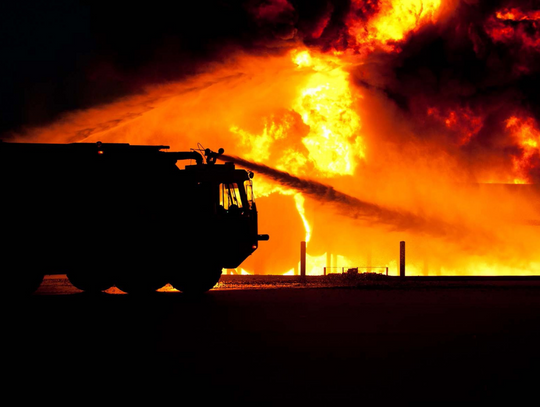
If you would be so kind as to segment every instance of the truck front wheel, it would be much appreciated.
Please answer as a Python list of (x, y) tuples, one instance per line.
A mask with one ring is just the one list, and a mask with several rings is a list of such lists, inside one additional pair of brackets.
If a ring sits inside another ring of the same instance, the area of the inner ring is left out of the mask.
[(201, 294), (213, 288), (218, 282), (222, 273), (222, 268), (218, 266), (211, 266), (204, 269), (193, 268), (188, 270), (184, 270), (180, 273), (169, 278), (169, 281), (172, 286), (183, 293), (193, 295)]
[(165, 279), (159, 275), (143, 274), (133, 273), (135, 274), (123, 274), (116, 277), (115, 286), (121, 290), (129, 294), (142, 295), (148, 295), (153, 293), (166, 284)]

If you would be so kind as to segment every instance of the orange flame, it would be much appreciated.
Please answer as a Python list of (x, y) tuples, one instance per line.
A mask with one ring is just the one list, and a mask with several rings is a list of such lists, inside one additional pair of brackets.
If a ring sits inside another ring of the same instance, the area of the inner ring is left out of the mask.
[(298, 52), (293, 50), (293, 59), (300, 69), (310, 72), (309, 79), (294, 103), (293, 109), (300, 114), (304, 122), (310, 129), (309, 134), (302, 140), (308, 151), (311, 160), (323, 176), (353, 174), (356, 167), (356, 160), (365, 157), (365, 150), (360, 133), (360, 118), (354, 109), (354, 97), (348, 82), (348, 74), (341, 67), (337, 58), (321, 55), (314, 57), (306, 50)]
[(441, 4), (441, 0), (383, 0), (378, 2), (378, 11), (374, 17), (370, 19), (367, 23), (355, 17), (359, 12), (365, 9), (366, 5), (364, 1), (358, 0), (353, 0), (351, 6), (351, 14), (349, 18), (349, 32), (360, 49), (371, 51), (378, 48), (388, 52), (399, 50), (399, 43), (404, 40), (409, 33), (417, 31), (420, 27), (426, 24), (433, 23), (437, 20)]
[(525, 11), (515, 8), (499, 10), (488, 20), (485, 27), (488, 34), (495, 42), (499, 42), (516, 44), (522, 47), (536, 49), (540, 48), (540, 33), (539, 29), (540, 19), (540, 11), (536, 10), (530, 11)]
[(533, 168), (540, 158), (540, 132), (534, 119), (530, 117), (525, 119), (521, 119), (512, 115), (506, 122), (506, 126), (510, 131), (518, 143), (521, 148), (521, 154), (513, 157), (513, 167), (515, 174), (514, 183), (519, 184), (533, 183), (530, 174), (531, 168)]
[(540, 20), (540, 10), (525, 12), (519, 9), (515, 8), (508, 9), (504, 9), (496, 13), (496, 17), (500, 20), (522, 21), (529, 20)]
[(303, 78), (302, 83), (287, 110), (282, 110), (279, 115), (275, 114), (262, 118), (263, 130), (256, 134), (234, 125), (228, 129), (240, 139), (240, 143), (250, 149), (245, 158), (265, 161), (270, 159), (272, 145), (280, 140), (292, 137), (291, 133), (298, 132), (298, 118), (304, 126), (307, 134), (300, 139), (303, 146), (295, 149), (288, 146), (284, 151), (280, 151), (281, 156), (277, 164), (278, 167), (293, 168), (296, 173), (305, 172), (305, 166), (309, 163), (319, 171), (320, 175), (327, 176), (353, 174), (358, 161), (364, 157), (364, 146), (360, 131), (360, 119), (354, 108), (355, 99), (359, 99), (360, 95), (354, 95), (347, 80), (348, 74), (341, 66), (339, 59), (323, 54), (314, 56), (307, 50), (293, 50), (291, 54), (291, 60), (296, 66), (296, 70)]

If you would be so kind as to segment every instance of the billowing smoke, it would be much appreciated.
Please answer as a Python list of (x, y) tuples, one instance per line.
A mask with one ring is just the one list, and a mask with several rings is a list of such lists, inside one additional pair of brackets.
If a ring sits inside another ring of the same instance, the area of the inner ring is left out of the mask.
[(398, 43), (399, 52), (387, 52), (378, 48), (365, 57), (364, 64), (352, 73), (358, 86), (387, 99), (407, 120), (418, 143), (432, 146), (449, 154), (470, 171), (471, 177), (478, 182), (495, 181), (494, 172), (507, 172), (506, 180), (498, 176), (498, 182), (536, 182), (539, 178), (538, 166), (539, 160), (538, 152), (529, 152), (517, 128), (508, 127), (508, 122), (513, 116), (521, 123), (529, 121), (534, 132), (539, 128), (540, 106), (538, 94), (534, 91), (540, 71), (540, 16), (534, 2), (504, 0), (500, 1), (475, 1), (441, 2), (451, 10), (440, 16), (435, 24), (426, 24), (408, 36), (407, 41)]

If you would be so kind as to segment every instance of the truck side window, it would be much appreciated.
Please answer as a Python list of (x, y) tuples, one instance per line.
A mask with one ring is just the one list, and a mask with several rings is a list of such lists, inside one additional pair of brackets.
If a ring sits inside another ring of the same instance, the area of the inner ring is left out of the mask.
[(224, 184), (220, 184), (220, 205), (227, 211), (230, 209), (234, 209), (234, 205), (237, 208), (243, 208), (240, 192), (237, 183), (232, 183), (228, 184), (222, 183)]

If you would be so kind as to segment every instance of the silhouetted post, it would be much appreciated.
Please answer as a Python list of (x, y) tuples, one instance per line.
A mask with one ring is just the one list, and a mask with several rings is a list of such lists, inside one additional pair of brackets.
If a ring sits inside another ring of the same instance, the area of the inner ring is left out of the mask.
[(306, 243), (307, 242), (303, 241), (301, 243), (301, 252), (300, 271), (300, 275), (303, 277), (307, 276), (306, 275)]
[(400, 277), (405, 277), (405, 242), (401, 240), (400, 245)]

